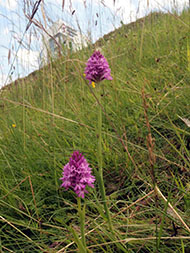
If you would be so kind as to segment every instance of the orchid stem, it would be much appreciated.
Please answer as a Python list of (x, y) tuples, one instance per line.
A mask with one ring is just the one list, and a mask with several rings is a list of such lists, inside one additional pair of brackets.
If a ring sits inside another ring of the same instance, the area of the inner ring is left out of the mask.
[(85, 203), (83, 209), (82, 210), (81, 199), (80, 197), (77, 197), (78, 209), (80, 223), (80, 227), (81, 233), (82, 243), (85, 249), (86, 249), (86, 245), (85, 234)]
[[(103, 200), (104, 208), (107, 218), (110, 230), (113, 232), (113, 227), (112, 225), (110, 213), (107, 205), (106, 198), (105, 188), (103, 178), (102, 153), (102, 110), (100, 105), (99, 104), (98, 119), (98, 162), (99, 172), (97, 173), (98, 175), (98, 182), (101, 194), (102, 200)], [(101, 96), (101, 86), (97, 87), (97, 97), (99, 100), (100, 102)]]

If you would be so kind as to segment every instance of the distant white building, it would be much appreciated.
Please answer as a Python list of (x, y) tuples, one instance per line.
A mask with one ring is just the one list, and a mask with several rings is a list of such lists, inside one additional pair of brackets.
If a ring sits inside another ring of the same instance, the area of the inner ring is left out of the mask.
[(88, 42), (88, 41), (87, 37), (83, 35), (79, 32), (61, 20), (59, 20), (53, 24), (48, 30), (47, 28), (47, 33), (44, 32), (42, 36), (42, 49), (40, 55), (40, 65), (41, 67), (46, 64), (48, 63), (50, 58), (55, 58), (59, 56), (59, 54), (63, 54), (61, 55), (67, 54), (70, 50), (70, 52), (79, 50), (87, 46)]

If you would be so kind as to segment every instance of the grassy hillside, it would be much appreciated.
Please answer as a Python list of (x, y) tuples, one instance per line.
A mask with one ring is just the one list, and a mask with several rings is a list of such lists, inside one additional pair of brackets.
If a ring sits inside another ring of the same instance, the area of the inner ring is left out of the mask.
[[(184, 11), (181, 15), (154, 13), (132, 24), (125, 25), (101, 39), (94, 45), (51, 62), (49, 65), (2, 89), (0, 96), (0, 225), (0, 248), (2, 252), (77, 252), (77, 246), (73, 241), (73, 236), (69, 228), (71, 225), (80, 234), (75, 193), (60, 188), (62, 169), (75, 149), (82, 152), (93, 169), (97, 169), (97, 119), (99, 103), (101, 103), (103, 110), (102, 142), (103, 170), (108, 205), (110, 209), (115, 235), (111, 234), (105, 222), (105, 216), (97, 182), (95, 186), (85, 198), (86, 206), (85, 226), (87, 235), (86, 240), (88, 251), (96, 252), (189, 252), (190, 248), (190, 158), (190, 128), (186, 119), (190, 119), (190, 60), (188, 60), (188, 44), (190, 47), (190, 11)], [(96, 48), (100, 48), (109, 63), (113, 80), (101, 82), (101, 99), (98, 103), (94, 95), (97, 90), (89, 86), (83, 75), (86, 62)]]

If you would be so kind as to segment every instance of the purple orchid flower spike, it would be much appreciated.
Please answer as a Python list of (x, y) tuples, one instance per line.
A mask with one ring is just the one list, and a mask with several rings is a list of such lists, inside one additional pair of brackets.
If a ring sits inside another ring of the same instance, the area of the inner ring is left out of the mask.
[(111, 71), (108, 63), (104, 56), (99, 52), (101, 51), (95, 51), (92, 55), (88, 60), (86, 64), (85, 73), (84, 71), (86, 79), (90, 81), (89, 82), (90, 84), (97, 83), (105, 79), (110, 80), (114, 79), (111, 76)]
[(66, 164), (63, 169), (63, 177), (59, 179), (63, 181), (61, 187), (63, 187), (67, 190), (70, 188), (74, 190), (78, 197), (80, 197), (84, 198), (84, 194), (89, 192), (86, 190), (86, 186), (88, 186), (94, 188), (93, 184), (95, 180), (95, 176), (91, 175), (91, 170), (92, 170), (84, 157), (79, 151), (74, 151), (70, 159), (69, 163)]

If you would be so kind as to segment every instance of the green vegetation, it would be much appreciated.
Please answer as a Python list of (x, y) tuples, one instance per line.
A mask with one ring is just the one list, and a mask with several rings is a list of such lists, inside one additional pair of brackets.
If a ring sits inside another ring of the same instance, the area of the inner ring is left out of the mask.
[[(80, 229), (78, 221), (76, 195), (71, 191), (60, 189), (62, 169), (75, 149), (81, 151), (93, 169), (98, 169), (97, 156), (97, 116), (100, 102), (103, 108), (102, 141), (103, 171), (108, 205), (112, 219), (115, 235), (110, 232), (96, 180), (95, 186), (85, 198), (86, 208), (85, 225), (87, 252), (190, 252), (190, 129), (185, 119), (190, 119), (190, 77), (188, 51), (190, 28), (190, 13), (186, 10), (181, 15), (154, 13), (132, 24), (125, 25), (101, 39), (95, 44), (76, 53), (72, 53), (63, 58), (52, 61), (49, 65), (2, 89), (0, 97), (0, 252), (76, 252), (78, 248), (70, 228), (75, 229), (75, 237), (80, 238)], [(96, 47), (100, 47), (110, 66), (113, 81), (103, 81), (101, 101), (97, 101), (94, 95), (94, 90), (83, 77), (85, 63)]]

